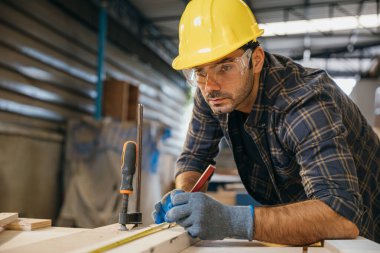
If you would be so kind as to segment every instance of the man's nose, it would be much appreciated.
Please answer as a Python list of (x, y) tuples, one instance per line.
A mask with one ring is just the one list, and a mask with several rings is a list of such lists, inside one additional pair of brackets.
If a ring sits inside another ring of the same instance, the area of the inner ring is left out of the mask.
[(208, 75), (206, 81), (205, 87), (205, 91), (211, 91), (220, 90), (220, 84), (216, 81), (215, 77)]

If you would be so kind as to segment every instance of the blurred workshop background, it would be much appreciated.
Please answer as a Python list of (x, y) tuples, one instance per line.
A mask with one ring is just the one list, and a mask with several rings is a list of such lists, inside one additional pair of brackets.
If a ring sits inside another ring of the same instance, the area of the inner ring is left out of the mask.
[[(152, 224), (151, 214), (153, 203), (173, 187), (175, 162), (181, 150), (192, 109), (192, 91), (181, 74), (171, 68), (171, 61), (177, 55), (179, 18), (189, 0), (0, 0), (0, 212), (17, 212), (23, 217), (52, 219), (56, 226), (95, 227), (116, 222), (122, 200), (118, 192), (120, 185), (120, 159), (124, 140), (136, 140), (136, 112), (138, 102), (144, 105), (143, 127), (141, 200), (144, 224)], [(304, 65), (327, 70), (337, 83), (356, 103), (371, 125), (379, 134), (380, 119), (380, 0), (246, 0), (265, 32), (260, 42), (264, 50), (289, 56)], [(210, 183), (210, 194), (225, 203), (242, 204), (252, 201), (243, 190), (229, 148), (222, 142), (216, 166), (217, 172)]]

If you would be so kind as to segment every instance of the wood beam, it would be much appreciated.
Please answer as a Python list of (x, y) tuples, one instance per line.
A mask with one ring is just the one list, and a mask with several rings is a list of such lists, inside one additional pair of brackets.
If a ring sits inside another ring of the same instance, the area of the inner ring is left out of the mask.
[(0, 213), (0, 227), (2, 227), (17, 220), (18, 218), (18, 213)]

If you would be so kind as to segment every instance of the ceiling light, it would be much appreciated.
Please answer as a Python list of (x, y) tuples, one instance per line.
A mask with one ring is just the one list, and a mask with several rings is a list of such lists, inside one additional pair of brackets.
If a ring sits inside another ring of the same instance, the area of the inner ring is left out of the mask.
[(380, 15), (373, 14), (373, 15), (350, 16), (319, 19), (304, 20), (283, 22), (279, 22), (260, 24), (258, 25), (265, 31), (263, 37), (283, 35), (303, 34), (307, 33), (328, 32), (346, 30), (350, 30), (360, 28), (375, 28), (380, 26)]

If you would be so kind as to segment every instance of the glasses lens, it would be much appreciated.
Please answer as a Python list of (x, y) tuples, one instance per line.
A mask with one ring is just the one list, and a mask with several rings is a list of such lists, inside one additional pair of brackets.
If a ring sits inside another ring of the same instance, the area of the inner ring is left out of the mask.
[(220, 84), (224, 83), (227, 84), (233, 83), (241, 77), (241, 65), (234, 61), (233, 62), (229, 62), (223, 63), (216, 65), (212, 72), (210, 73), (210, 77), (216, 82)]
[(183, 70), (183, 74), (184, 74), (186, 78), (188, 83), (193, 86), (201, 86), (205, 85), (208, 80), (216, 82), (220, 84), (225, 83), (227, 84), (235, 82), (243, 76), (248, 67), (250, 57), (252, 52), (249, 48), (242, 56), (234, 58), (230, 61), (217, 64), (213, 65), (209, 67), (201, 68), (195, 68)]
[(183, 72), (183, 73), (186, 79), (188, 84), (192, 86), (197, 87), (198, 85), (198, 84), (195, 77), (194, 69), (186, 69), (181, 71)]

